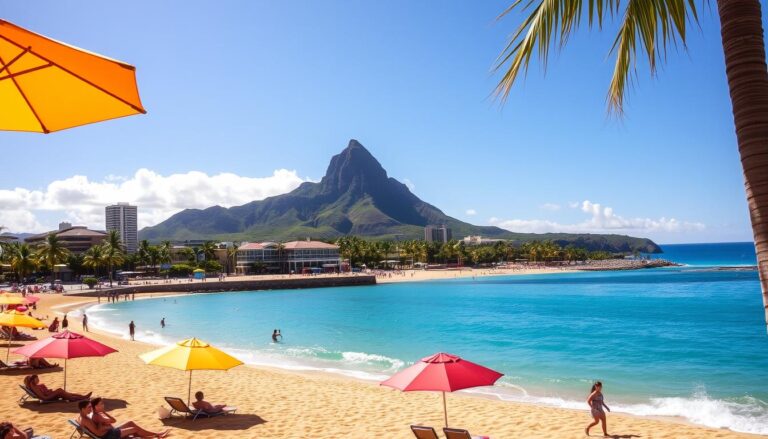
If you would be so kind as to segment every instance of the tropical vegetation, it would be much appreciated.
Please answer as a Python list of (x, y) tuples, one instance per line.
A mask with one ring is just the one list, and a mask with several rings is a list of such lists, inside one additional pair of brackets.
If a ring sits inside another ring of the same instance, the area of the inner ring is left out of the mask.
[(451, 240), (445, 243), (418, 240), (396, 241), (369, 241), (356, 236), (346, 236), (335, 240), (342, 258), (348, 260), (351, 266), (384, 267), (394, 265), (412, 266), (422, 264), (468, 265), (473, 266), (515, 262), (528, 263), (562, 263), (571, 264), (579, 261), (623, 258), (625, 254), (603, 251), (591, 251), (571, 245), (563, 247), (552, 241), (536, 241), (520, 243), (500, 240), (493, 243), (476, 245), (467, 245), (462, 241)]

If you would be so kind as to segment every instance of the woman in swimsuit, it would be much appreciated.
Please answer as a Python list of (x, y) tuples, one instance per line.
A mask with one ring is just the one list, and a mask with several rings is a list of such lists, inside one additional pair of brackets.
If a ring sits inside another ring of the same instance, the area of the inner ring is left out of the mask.
[(587, 402), (590, 407), (592, 416), (594, 421), (585, 428), (586, 435), (589, 436), (589, 430), (600, 422), (602, 424), (603, 436), (608, 437), (606, 421), (606, 415), (603, 409), (604, 408), (610, 412), (610, 408), (605, 404), (602, 392), (602, 383), (598, 381), (591, 387), (591, 392), (587, 400)]
[[(117, 420), (106, 412), (102, 398), (95, 398), (85, 407), (80, 407), (81, 411), (81, 425), (86, 421), (86, 428), (103, 439), (118, 439), (131, 436), (143, 438), (164, 438), (169, 435), (169, 431), (157, 433), (146, 430), (138, 426), (132, 421), (128, 421), (117, 426), (114, 426)], [(90, 422), (84, 418), (90, 413)]]

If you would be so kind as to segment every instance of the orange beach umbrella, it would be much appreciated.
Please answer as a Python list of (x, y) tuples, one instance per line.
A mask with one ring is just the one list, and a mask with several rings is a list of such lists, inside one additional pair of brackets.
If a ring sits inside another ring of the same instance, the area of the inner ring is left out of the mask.
[(140, 101), (135, 75), (135, 67), (40, 35), (0, 19), (0, 130), (36, 132), (48, 133), (87, 124), (146, 112)]

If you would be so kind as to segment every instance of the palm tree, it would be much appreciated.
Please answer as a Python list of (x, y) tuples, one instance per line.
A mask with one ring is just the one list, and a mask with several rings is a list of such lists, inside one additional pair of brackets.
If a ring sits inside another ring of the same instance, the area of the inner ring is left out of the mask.
[(37, 253), (39, 264), (51, 269), (51, 287), (54, 288), (55, 272), (55, 266), (66, 261), (70, 253), (68, 249), (63, 244), (56, 234), (50, 233), (38, 250)]
[(98, 273), (99, 269), (105, 265), (105, 256), (104, 258), (105, 251), (104, 247), (100, 245), (95, 245), (90, 248), (84, 253), (84, 258), (83, 265), (92, 269), (93, 269), (95, 277), (98, 277)]
[(137, 251), (137, 256), (138, 262), (145, 266), (149, 264), (149, 254), (151, 245), (149, 244), (148, 240), (142, 240), (139, 244)]
[(150, 246), (147, 253), (148, 261), (151, 267), (155, 270), (156, 274), (159, 274), (160, 269), (159, 265), (161, 262), (161, 249), (156, 246)]
[(104, 261), (107, 265), (109, 269), (110, 288), (112, 286), (113, 278), (113, 267), (116, 265), (122, 264), (124, 260), (124, 251), (120, 236), (120, 234), (114, 230), (109, 232), (103, 243), (104, 249)]
[(284, 255), (285, 246), (283, 242), (281, 241), (276, 244), (276, 248), (280, 270), (280, 273), (285, 273), (284, 266), (283, 253)]
[(204, 256), (206, 260), (216, 260), (215, 252), (217, 248), (217, 244), (213, 241), (206, 241), (202, 246), (200, 250)]
[(172, 246), (171, 242), (166, 240), (161, 242), (161, 244), (158, 248), (159, 252), (158, 258), (160, 264), (170, 264), (172, 261)]
[[(768, 70), (766, 64), (760, 0), (717, 0), (723, 50), (739, 151), (745, 180), (745, 186), (756, 249), (766, 321), (768, 326)], [(685, 44), (686, 22), (690, 19), (698, 21), (694, 0), (627, 0), (625, 11), (620, 14), (620, 0), (589, 0), (588, 23), (602, 28), (604, 19), (622, 16), (622, 21), (612, 49), (616, 54), (615, 67), (608, 94), (609, 109), (621, 114), (631, 67), (635, 65), (638, 45), (647, 58), (652, 74), (655, 70), (658, 52), (662, 54), (662, 62), (668, 46), (676, 43), (678, 38)], [(564, 44), (573, 30), (579, 25), (585, 0), (551, 0), (541, 2), (522, 23), (498, 59), (497, 70), (506, 70), (496, 89), (496, 95), (505, 100), (521, 70), (525, 71), (533, 54), (537, 51), (545, 64), (551, 43)], [(523, 0), (515, 0), (502, 16), (520, 5)]]
[(236, 269), (237, 263), (237, 253), (239, 246), (233, 243), (233, 246), (227, 249), (227, 275)]
[(27, 244), (18, 243), (14, 243), (9, 246), (8, 245), (9, 255), (8, 259), (10, 262), (12, 270), (16, 272), (19, 278), (19, 281), (22, 282), (27, 274), (33, 270), (37, 265), (37, 260), (33, 251)]

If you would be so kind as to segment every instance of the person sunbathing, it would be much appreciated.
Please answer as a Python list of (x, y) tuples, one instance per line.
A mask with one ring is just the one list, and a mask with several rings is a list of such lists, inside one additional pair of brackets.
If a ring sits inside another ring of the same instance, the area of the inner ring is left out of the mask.
[(36, 395), (42, 400), (47, 401), (62, 399), (70, 402), (75, 401), (86, 400), (90, 398), (92, 391), (84, 395), (68, 392), (60, 388), (54, 389), (50, 389), (39, 381), (38, 375), (31, 375), (24, 378), (24, 384)]
[(196, 401), (192, 403), (193, 407), (198, 410), (201, 410), (209, 414), (214, 414), (222, 412), (226, 406), (225, 404), (214, 405), (204, 400), (204, 395), (202, 391), (197, 391), (195, 394)]
[(46, 359), (42, 358), (28, 358), (26, 362), (29, 366), (35, 369), (41, 369), (57, 367), (59, 363), (49, 363)]
[(78, 421), (81, 426), (102, 439), (118, 439), (127, 437), (154, 438), (164, 438), (169, 435), (169, 431), (157, 433), (146, 430), (140, 427), (131, 421), (122, 424), (116, 427), (112, 425), (116, 422), (115, 418), (108, 414), (105, 409), (102, 398), (94, 398), (94, 401), (79, 401), (78, 406), (80, 412)]
[(33, 430), (29, 428), (23, 431), (15, 427), (12, 423), (8, 422), (2, 422), (0, 425), (0, 439), (51, 439), (47, 436), (34, 435)]

